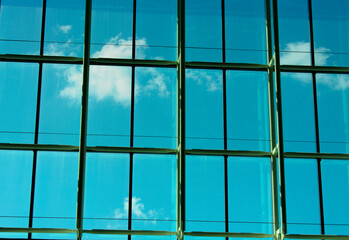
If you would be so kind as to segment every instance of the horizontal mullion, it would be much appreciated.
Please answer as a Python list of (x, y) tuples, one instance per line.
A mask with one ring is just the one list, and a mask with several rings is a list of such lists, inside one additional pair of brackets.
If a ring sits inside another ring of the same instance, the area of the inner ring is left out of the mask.
[(70, 229), (52, 228), (6, 228), (0, 227), (0, 232), (25, 233), (75, 233), (78, 231), (75, 229)]
[(176, 149), (156, 148), (150, 148), (130, 147), (103, 147), (97, 146), (99, 147), (87, 147), (87, 152), (102, 152), (107, 153), (111, 152), (118, 153), (133, 153), (152, 154), (177, 154), (177, 150)]
[(122, 66), (129, 66), (150, 67), (163, 67), (176, 68), (177, 66), (177, 62), (173, 61), (157, 60), (134, 59), (128, 59), (108, 58), (91, 58), (90, 61), (90, 65), (101, 65)]
[(331, 239), (335, 240), (344, 239), (349, 239), (349, 235), (312, 235), (294, 234), (287, 234), (286, 233), (285, 238), (290, 239)]
[(349, 160), (349, 154), (345, 154), (327, 153), (311, 153), (289, 152), (285, 152), (284, 155), (285, 158), (299, 158), (324, 159), (332, 159), (345, 160)]
[(275, 236), (271, 234), (255, 233), (241, 233), (223, 232), (184, 232), (184, 235), (189, 236), (197, 236), (216, 237), (228, 237), (247, 238), (271, 238)]
[(270, 157), (271, 155), (271, 153), (269, 152), (257, 151), (249, 151), (229, 150), (216, 150), (196, 149), (189, 149), (185, 151), (187, 155), (204, 155), (223, 156), (241, 156), (260, 157)]
[(79, 147), (78, 146), (66, 145), (58, 145), (38, 144), (18, 144), (4, 143), (0, 143), (0, 149), (3, 150), (33, 150), (52, 151), (79, 151)]
[(341, 74), (339, 73), (345, 74), (349, 74), (349, 67), (345, 67), (327, 66), (307, 66), (289, 65), (280, 65), (280, 69), (281, 71), (294, 72), (313, 73), (334, 73)]
[(44, 63), (51, 63), (72, 64), (82, 64), (84, 59), (76, 57), (58, 56), (50, 56), (30, 55), (25, 55), (5, 54), (0, 54), (0, 61), (5, 62), (23, 62)]
[(268, 69), (268, 65), (258, 64), (238, 63), (232, 63), (212, 62), (186, 62), (185, 64), (186, 68), (196, 68), (213, 69), (240, 70), (260, 71), (267, 71)]
[(82, 230), (83, 233), (92, 234), (100, 234), (107, 235), (105, 234), (116, 235), (149, 235), (156, 236), (154, 235), (160, 236), (177, 235), (177, 233), (176, 232), (160, 231), (152, 231), (134, 230), (106, 230), (98, 229), (95, 229), (91, 230)]

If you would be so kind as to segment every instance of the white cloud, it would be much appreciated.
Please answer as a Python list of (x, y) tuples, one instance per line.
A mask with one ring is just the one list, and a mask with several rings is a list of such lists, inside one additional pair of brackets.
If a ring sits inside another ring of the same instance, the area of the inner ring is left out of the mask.
[[(286, 44), (285, 52), (281, 52), (281, 56), (280, 58), (281, 64), (288, 65), (310, 65), (310, 46), (309, 42), (295, 42)], [(341, 90), (349, 88), (349, 75), (344, 75), (336, 74), (338, 75), (317, 74), (316, 79), (317, 83), (326, 85), (331, 88), (335, 90)], [(327, 66), (327, 61), (330, 56), (330, 49), (321, 47), (315, 49), (316, 55), (316, 64), (322, 66)], [(300, 73), (293, 73), (292, 78), (300, 81), (306, 83), (311, 83), (312, 81), (308, 74)]]
[[(126, 107), (130, 105), (131, 87), (131, 67), (99, 66), (92, 66), (90, 69), (90, 90), (89, 95), (98, 101), (105, 99), (112, 99), (116, 102)], [(144, 77), (149, 77), (149, 80), (142, 86), (139, 84), (135, 86), (136, 94), (157, 94), (161, 97), (165, 97), (169, 95), (168, 86), (169, 78), (154, 68), (137, 68), (140, 70), (136, 73)], [(92, 55), (93, 58), (130, 58), (132, 55), (132, 39), (122, 39), (117, 36), (110, 39), (110, 41), (99, 50)], [(81, 94), (81, 82), (82, 70), (76, 68), (76, 67), (72, 67), (64, 72), (67, 79), (68, 84), (60, 93), (61, 96), (66, 98), (73, 99), (80, 98)], [(146, 45), (146, 39), (139, 39), (135, 41), (137, 45)], [(144, 57), (144, 50), (141, 49), (137, 56)]]
[(58, 26), (60, 31), (66, 34), (72, 29), (72, 25), (60, 25), (62, 26)]
[[(138, 218), (139, 219), (149, 219), (157, 217), (158, 214), (156, 210), (145, 210), (145, 207), (141, 199), (134, 196), (133, 198), (132, 196), (132, 214), (133, 216)], [(123, 203), (123, 207), (122, 209), (118, 208), (114, 210), (113, 218), (121, 219), (128, 218), (129, 198), (125, 197)]]
[(187, 70), (186, 78), (190, 79), (194, 81), (198, 84), (201, 85), (205, 85), (208, 91), (212, 92), (218, 90), (222, 88), (222, 76), (220, 72), (216, 72), (216, 71), (209, 72), (201, 70), (189, 70), (188, 72)]

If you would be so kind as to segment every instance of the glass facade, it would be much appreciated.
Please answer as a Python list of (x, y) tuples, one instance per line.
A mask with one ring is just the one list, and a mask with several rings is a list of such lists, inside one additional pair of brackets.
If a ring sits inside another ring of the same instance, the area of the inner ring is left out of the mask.
[(349, 239), (349, 73), (348, 0), (302, 0), (4, 0), (0, 1), (0, 239), (48, 239), (197, 240), (238, 238), (269, 239)]

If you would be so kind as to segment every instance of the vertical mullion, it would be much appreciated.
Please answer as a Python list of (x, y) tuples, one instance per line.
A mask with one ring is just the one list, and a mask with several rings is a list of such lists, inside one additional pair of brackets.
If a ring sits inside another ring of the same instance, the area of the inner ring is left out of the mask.
[[(316, 146), (316, 149), (317, 153), (320, 153), (320, 143), (318, 117), (317, 91), (316, 82), (316, 73), (312, 71), (313, 96), (315, 121)], [(317, 158), (317, 162), (318, 180), (319, 198), (320, 215), (321, 233), (323, 236), (325, 233), (324, 221), (323, 200), (322, 182), (321, 165), (321, 158)], [(314, 42), (313, 23), (312, 4), (312, 0), (308, 0), (309, 21), (310, 35), (311, 58), (311, 66), (314, 67), (315, 65), (315, 49)]]
[(279, 47), (278, 16), (278, 5), (277, 0), (273, 0), (273, 19), (274, 41), (274, 47), (275, 55), (274, 59), (275, 67), (275, 84), (276, 98), (277, 116), (278, 152), (279, 174), (280, 198), (281, 214), (281, 234), (285, 235), (287, 232), (286, 207), (285, 185), (284, 166), (284, 158), (283, 135), (283, 131), (282, 110), (281, 91), (280, 68), (280, 51)]
[[(38, 144), (39, 124), (40, 112), (41, 96), (42, 80), (43, 62), (41, 61), (40, 60), (39, 65), (38, 82), (37, 97), (36, 118), (35, 127), (35, 131), (34, 144)], [(30, 203), (29, 218), (29, 228), (33, 228), (33, 224), (34, 202), (35, 189), (36, 177), (37, 155), (37, 150), (33, 150), (33, 166), (32, 170), (31, 193)], [(40, 56), (43, 56), (44, 48), (45, 27), (46, 19), (46, 0), (43, 0), (42, 13), (41, 35), (40, 44)], [(32, 233), (28, 233), (28, 239), (32, 239)]]
[(91, 26), (92, 4), (92, 0), (86, 0), (85, 13), (85, 33), (84, 44), (83, 67), (83, 76), (82, 89), (81, 112), (80, 140), (79, 145), (79, 167), (78, 178), (77, 201), (77, 205), (76, 228), (78, 231), (78, 240), (82, 239), (83, 218), (84, 204), (85, 171), (86, 161), (86, 138), (87, 128), (88, 106), (89, 77), (90, 61), (90, 53), (91, 31)]
[[(225, 208), (225, 231), (229, 233), (229, 218), (228, 197), (228, 156), (224, 156), (224, 186)], [(224, 140), (224, 150), (227, 150), (227, 118), (226, 87), (226, 69), (223, 69), (223, 118)], [(221, 5), (222, 27), (222, 62), (224, 63), (226, 62), (226, 58), (225, 33), (225, 0), (221, 0)], [(226, 240), (228, 240), (228, 237), (226, 237)]]
[(183, 238), (183, 231), (185, 231), (185, 0), (178, 0), (177, 5), (177, 73), (177, 140), (177, 148), (178, 152), (177, 157), (177, 239), (182, 240)]
[[(266, 25), (266, 33), (267, 39), (266, 43), (267, 51), (268, 76), (268, 81), (269, 113), (270, 147), (270, 151), (273, 152), (276, 147), (276, 136), (275, 131), (276, 127), (275, 120), (275, 115), (274, 108), (275, 110), (274, 95), (273, 72), (274, 64), (271, 64), (273, 59), (272, 44), (272, 37), (271, 14), (271, 8), (269, 0), (265, 0)], [(277, 161), (276, 157), (273, 153), (271, 156), (271, 176), (272, 198), (273, 220), (273, 232), (275, 237), (277, 237), (276, 233), (279, 229), (279, 219), (278, 198)]]
[[(131, 79), (131, 114), (130, 135), (130, 147), (134, 147), (134, 116), (135, 94), (135, 67), (133, 64), (132, 68)], [(129, 180), (129, 191), (128, 212), (128, 230), (132, 230), (132, 206), (133, 184), (133, 160), (134, 154), (130, 152)], [(133, 17), (132, 38), (132, 59), (134, 60), (136, 56), (135, 57), (136, 49), (136, 4), (137, 4), (136, 0), (133, 0)], [(128, 240), (131, 240), (131, 235), (128, 235)]]

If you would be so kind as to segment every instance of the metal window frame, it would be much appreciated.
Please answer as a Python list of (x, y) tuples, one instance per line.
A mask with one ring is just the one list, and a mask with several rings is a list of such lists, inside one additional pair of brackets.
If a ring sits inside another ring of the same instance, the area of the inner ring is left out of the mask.
[[(0, 150), (34, 151), (30, 211), (28, 228), (0, 228), (0, 232), (17, 233), (28, 233), (28, 239), (31, 239), (31, 233), (77, 233), (77, 239), (82, 239), (83, 234), (99, 234), (128, 235), (130, 240), (132, 235), (166, 236), (170, 235), (177, 236), (178, 240), (183, 240), (184, 236), (210, 237), (269, 238), (276, 240), (287, 238), (292, 239), (349, 239), (349, 235), (326, 235), (324, 230), (323, 207), (320, 203), (322, 235), (291, 234), (287, 232), (285, 191), (284, 158), (306, 158), (317, 159), (319, 167), (321, 159), (328, 159), (349, 160), (349, 154), (335, 154), (321, 153), (319, 147), (319, 140), (316, 95), (316, 73), (349, 74), (349, 67), (315, 66), (313, 26), (312, 19), (312, 2), (308, 0), (311, 48), (311, 66), (280, 65), (280, 60), (278, 14), (278, 0), (265, 0), (267, 64), (226, 63), (225, 58), (225, 0), (221, 0), (222, 12), (222, 62), (187, 62), (185, 56), (185, 0), (177, 0), (177, 61), (135, 59), (136, 19), (136, 0), (133, 0), (133, 36), (132, 55), (131, 59), (90, 58), (92, 0), (86, 0), (84, 52), (83, 58), (76, 57), (44, 56), (44, 43), (46, 4), (46, 0), (43, 1), (40, 49), (40, 55), (30, 55), (0, 54), (0, 62), (30, 62), (39, 64), (39, 72), (35, 136), (34, 144), (20, 144), (0, 143)], [(168, 154), (177, 156), (177, 224), (176, 231), (146, 231), (132, 230), (132, 174), (130, 174), (129, 185), (129, 197), (128, 230), (105, 230), (95, 229), (87, 230), (83, 228), (84, 188), (86, 157), (86, 152), (113, 153), (130, 153), (130, 173), (132, 173), (132, 154)], [(132, 86), (130, 142), (130, 147), (96, 147), (86, 146), (89, 79), (89, 68), (93, 65), (128, 66), (132, 68)], [(177, 149), (155, 148), (141, 148), (133, 146), (135, 67), (160, 67), (177, 69)], [(227, 143), (226, 70), (265, 71), (268, 75), (268, 94), (269, 108), (270, 152), (228, 150)], [(47, 63), (66, 64), (83, 64), (83, 75), (80, 136), (79, 146), (38, 144), (38, 136), (42, 72), (43, 64)], [(228, 173), (227, 162), (228, 156), (253, 157), (265, 157), (270, 158), (271, 166), (271, 175), (273, 231), (271, 234), (257, 233), (241, 233), (229, 232), (228, 219), (228, 200), (227, 179)], [(36, 155), (38, 151), (71, 151), (79, 153), (79, 166), (77, 199), (76, 228), (72, 229), (33, 228), (33, 219), (36, 161)], [(224, 129), (224, 150), (197, 149), (186, 149), (185, 140), (185, 71), (192, 68), (201, 69), (220, 69), (223, 73), (223, 107)], [(225, 212), (225, 232), (190, 232), (185, 230), (185, 159), (187, 155), (224, 156)], [(317, 149), (317, 153), (284, 152), (283, 145), (282, 98), (280, 72), (294, 72), (311, 73), (313, 77), (315, 118)], [(319, 190), (322, 186), (320, 173), (319, 180)], [(274, 93), (276, 93), (276, 102), (274, 102)], [(277, 196), (279, 187), (281, 196)], [(318, 168), (319, 174), (322, 169)]]

